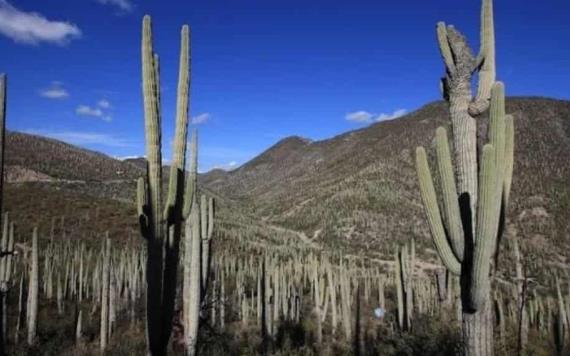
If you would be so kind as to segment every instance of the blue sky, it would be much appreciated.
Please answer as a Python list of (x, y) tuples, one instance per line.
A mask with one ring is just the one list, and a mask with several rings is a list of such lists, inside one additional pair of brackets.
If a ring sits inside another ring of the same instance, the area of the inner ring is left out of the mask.
[[(200, 167), (202, 171), (217, 167), (234, 167), (247, 161), (283, 137), (297, 135), (319, 140), (408, 112), (439, 98), (438, 80), (443, 70), (435, 39), (435, 22), (443, 20), (461, 29), (478, 49), (479, 1), (435, 0), (382, 1), (310, 0), (269, 1), (265, 0), (202, 1), (98, 0), (0, 0), (0, 71), (9, 74), (8, 128), (50, 136), (119, 157), (142, 155), (144, 150), (140, 57), (141, 20), (145, 13), (153, 17), (155, 48), (161, 58), (163, 92), (164, 158), (170, 158), (170, 144), (173, 130), (180, 28), (185, 22), (192, 27), (192, 69), (191, 114), (200, 133)], [(509, 95), (536, 95), (570, 99), (570, 2), (566, 0), (523, 1), (517, 0), (495, 0), (498, 77), (506, 83)]]

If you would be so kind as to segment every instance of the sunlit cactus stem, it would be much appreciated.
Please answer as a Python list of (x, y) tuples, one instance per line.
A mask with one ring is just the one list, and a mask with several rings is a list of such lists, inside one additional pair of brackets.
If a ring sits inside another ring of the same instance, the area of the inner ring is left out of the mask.
[(28, 315), (27, 326), (28, 329), (27, 340), (28, 345), (32, 345), (36, 342), (38, 309), (39, 289), (39, 261), (38, 230), (36, 226), (33, 230), (32, 239), (32, 245), (29, 281), (27, 311)]
[(103, 246), (102, 278), (101, 291), (101, 306), (100, 329), (100, 351), (104, 352), (107, 347), (110, 326), (109, 325), (110, 292), (111, 256), (111, 241), (107, 233)]

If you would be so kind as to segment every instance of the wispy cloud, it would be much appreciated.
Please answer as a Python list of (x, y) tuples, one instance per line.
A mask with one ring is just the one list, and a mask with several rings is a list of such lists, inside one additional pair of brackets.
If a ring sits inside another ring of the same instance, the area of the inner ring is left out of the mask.
[(345, 117), (346, 120), (356, 122), (370, 122), (374, 114), (370, 113), (366, 111), (355, 111), (357, 112), (352, 112), (347, 114)]
[(390, 120), (398, 118), (406, 114), (408, 110), (404, 109), (398, 109), (391, 113), (382, 113), (378, 115), (375, 119), (375, 121), (379, 121)]
[(129, 12), (133, 10), (134, 8), (134, 4), (129, 0), (95, 0), (99, 3), (105, 5), (109, 5), (114, 6), (121, 10), (125, 12)]
[(39, 13), (33, 12), (24, 12), (14, 7), (5, 0), (0, 0), (0, 33), (10, 38), (17, 43), (30, 44), (37, 44), (43, 42), (53, 43), (62, 45), (67, 43), (73, 39), (81, 37), (81, 30), (75, 25), (68, 22), (49, 20)]
[(191, 123), (196, 124), (201, 124), (205, 123), (210, 120), (211, 116), (211, 114), (209, 113), (203, 113), (196, 116), (191, 119)]
[(47, 137), (66, 142), (75, 145), (98, 145), (112, 147), (133, 147), (132, 143), (122, 138), (110, 134), (89, 132), (71, 131), (54, 131), (38, 129), (31, 129), (27, 130), (24, 130), (25, 133)]
[(105, 99), (101, 99), (97, 104), (100, 108), (106, 109), (110, 109), (112, 107), (110, 102), (109, 101)]
[(50, 87), (43, 89), (39, 91), (39, 95), (45, 98), (52, 99), (64, 99), (68, 97), (69, 97), (69, 92), (64, 88), (62, 83), (57, 81), (55, 81), (51, 83)]
[(398, 109), (391, 113), (381, 113), (377, 114), (366, 111), (359, 111), (348, 113), (345, 117), (346, 120), (354, 122), (363, 123), (368, 123), (381, 121), (395, 119), (404, 115), (407, 113), (407, 109)]
[(79, 105), (76, 109), (76, 114), (80, 116), (84, 116), (98, 118), (104, 121), (108, 122), (112, 121), (112, 116), (109, 112), (104, 110), (111, 108), (111, 103), (105, 99), (101, 99), (97, 104), (97, 106), (93, 107), (86, 105)]

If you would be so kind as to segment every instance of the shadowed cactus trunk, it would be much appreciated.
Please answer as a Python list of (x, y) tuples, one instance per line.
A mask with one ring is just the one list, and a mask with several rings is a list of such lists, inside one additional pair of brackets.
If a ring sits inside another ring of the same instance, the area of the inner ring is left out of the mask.
[[(432, 236), (439, 254), (445, 265), (451, 273), (461, 276), (461, 295), (463, 318), (464, 353), (468, 356), (478, 356), (493, 355), (493, 306), (490, 298), (493, 270), (492, 261), (504, 230), (505, 216), (510, 190), (513, 165), (514, 135), (513, 118), (505, 113), (503, 83), (494, 83), (495, 75), (493, 7), (492, 0), (483, 0), (481, 15), (481, 47), (479, 56), (475, 58), (463, 35), (452, 26), (438, 23), (437, 32), (440, 50), (446, 67), (446, 75), (442, 82), (443, 93), (449, 104), (453, 137), (454, 169), (445, 128), (438, 128), (436, 135), (436, 144), (439, 178), (441, 183), (443, 214), (440, 210), (424, 148), (419, 147), (416, 152), (416, 161), (421, 193)], [(477, 124), (475, 116), (489, 109), (490, 113), (488, 142), (479, 153), (477, 147)], [(479, 72), (479, 85), (477, 97), (472, 99), (471, 88), (472, 73)]]

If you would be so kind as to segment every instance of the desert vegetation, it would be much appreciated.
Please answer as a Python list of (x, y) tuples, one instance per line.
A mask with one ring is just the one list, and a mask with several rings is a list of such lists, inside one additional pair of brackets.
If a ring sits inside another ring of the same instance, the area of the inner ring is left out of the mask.
[[(563, 212), (551, 220), (536, 204), (567, 213), (570, 203), (564, 151), (551, 155), (548, 162), (541, 160), (548, 202), (532, 194), (536, 181), (516, 171), (535, 162), (534, 138), (528, 132), (528, 107), (551, 104), (545, 99), (507, 99), (505, 84), (496, 80), (495, 31), (492, 0), (482, 0), (480, 52), (475, 56), (462, 33), (455, 27), (438, 22), (436, 34), (446, 72), (440, 84), (444, 103), (431, 104), (409, 118), (386, 123), (379, 140), (373, 128), (343, 135), (340, 144), (333, 140), (315, 143), (296, 137), (282, 141), (236, 171), (198, 175), (198, 130), (188, 130), (191, 83), (191, 30), (186, 24), (181, 29), (173, 156), (164, 166), (160, 60), (155, 48), (151, 16), (143, 17), (141, 51), (146, 159), (128, 162), (26, 134), (6, 133), (7, 76), (0, 78), (0, 355), (467, 355), (566, 355), (570, 317), (570, 282), (566, 261), (548, 260), (565, 241), (569, 231)], [(364, 142), (372, 153), (377, 145), (388, 158), (370, 163), (368, 154), (354, 155), (351, 149)], [(560, 236), (552, 251), (536, 249), (548, 231)], [(393, 235), (370, 242), (367, 236), (383, 229)], [(570, 105), (562, 102), (560, 111), (570, 116)], [(38, 144), (30, 155), (28, 141)], [(472, 94), (472, 82), (477, 78), (476, 94)], [(532, 234), (533, 242), (521, 238)]]

